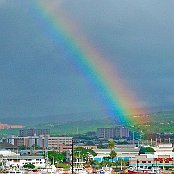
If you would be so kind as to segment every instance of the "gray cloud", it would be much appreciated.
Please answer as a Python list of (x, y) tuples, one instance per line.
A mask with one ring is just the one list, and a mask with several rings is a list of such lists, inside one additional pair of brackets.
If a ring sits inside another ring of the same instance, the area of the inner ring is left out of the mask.
[[(34, 18), (30, 1), (22, 1), (18, 0), (14, 2), (0, 0), (0, 9), (0, 38), (0, 79), (1, 83), (0, 90), (0, 114), (7, 117), (16, 116), (35, 116), (48, 115), (77, 112), (99, 112), (102, 108), (95, 92), (80, 70), (62, 49), (48, 34), (48, 28), (42, 28), (42, 24), (38, 23), (38, 19)], [(174, 83), (173, 77), (174, 73), (173, 64), (174, 66), (174, 53), (173, 49), (174, 41), (174, 26), (173, 1), (169, 1), (149, 0), (145, 1), (133, 0), (111, 0), (107, 1), (101, 0), (81, 0), (73, 1), (65, 0), (61, 2), (61, 10), (70, 15), (73, 20), (78, 24), (82, 32), (115, 67), (126, 81), (129, 88), (136, 92), (142, 106), (150, 108), (157, 107), (162, 109), (167, 108), (172, 108), (174, 95), (173, 87)]]

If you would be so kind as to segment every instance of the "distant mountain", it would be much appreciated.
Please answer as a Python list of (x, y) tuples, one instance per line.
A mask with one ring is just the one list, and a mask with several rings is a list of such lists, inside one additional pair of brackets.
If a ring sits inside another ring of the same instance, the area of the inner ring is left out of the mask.
[(163, 112), (174, 112), (174, 106), (172, 105), (168, 105), (164, 106), (165, 105), (162, 106), (150, 107), (146, 109), (148, 110), (152, 113), (153, 112), (160, 112), (158, 113)]
[[(0, 120), (1, 123), (12, 124), (17, 124), (29, 126), (31, 125), (31, 126), (35, 125), (52, 123), (61, 124), (72, 122), (81, 121), (97, 120), (101, 120), (107, 118), (111, 119), (109, 120), (113, 120), (115, 119), (107, 115), (103, 112), (101, 111), (97, 111), (99, 112), (89, 112), (73, 113), (63, 114), (51, 115), (39, 116), (31, 117), (27, 116), (23, 117), (1, 117)], [(161, 108), (163, 107), (153, 107), (146, 110), (149, 110), (151, 112), (146, 114), (150, 114), (152, 117), (157, 114), (161, 115), (165, 114), (170, 115), (174, 115), (174, 107), (172, 106)]]
[(86, 112), (82, 113), (74, 113), (64, 114), (52, 115), (48, 115), (37, 117), (20, 117), (2, 118), (1, 117), (0, 122), (10, 124), (20, 124), (29, 126), (30, 125), (34, 125), (50, 123), (57, 123), (61, 124), (64, 123), (77, 121), (82, 120), (80, 121), (95, 120), (99, 120), (105, 118), (106, 116), (105, 114), (101, 114), (101, 112), (95, 112), (91, 113), (89, 112)]
[(56, 136), (57, 135), (69, 135), (82, 134), (91, 131), (95, 131), (98, 129), (96, 128), (107, 127), (112, 127), (116, 125), (114, 121), (112, 119), (106, 118), (101, 118), (101, 119), (94, 120), (96, 119), (90, 120), (86, 120), (72, 121), (65, 123), (61, 123), (43, 124), (35, 125), (35, 127), (40, 128), (45, 128), (50, 129), (51, 134)]

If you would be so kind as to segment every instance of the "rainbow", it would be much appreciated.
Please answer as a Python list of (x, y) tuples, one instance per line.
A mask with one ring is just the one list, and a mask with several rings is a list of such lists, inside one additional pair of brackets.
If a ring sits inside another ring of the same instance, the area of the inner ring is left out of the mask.
[(138, 105), (138, 101), (132, 91), (125, 86), (127, 86), (125, 82), (113, 65), (96, 49), (84, 36), (79, 29), (78, 25), (74, 20), (70, 20), (70, 17), (63, 13), (62, 10), (60, 13), (60, 8), (57, 9), (56, 3), (60, 1), (53, 1), (45, 0), (35, 1), (33, 0), (32, 3), (38, 16), (45, 22), (45, 27), (49, 28), (50, 32), (53, 37), (55, 41), (63, 46), (65, 51), (81, 69), (85, 75), (87, 79), (91, 81), (95, 87), (97, 92), (100, 97), (100, 100), (104, 108), (110, 116), (114, 117), (117, 121), (119, 123), (127, 125), (128, 124), (141, 122), (136, 116), (138, 114), (144, 115), (145, 112), (141, 109), (136, 108), (142, 108)]

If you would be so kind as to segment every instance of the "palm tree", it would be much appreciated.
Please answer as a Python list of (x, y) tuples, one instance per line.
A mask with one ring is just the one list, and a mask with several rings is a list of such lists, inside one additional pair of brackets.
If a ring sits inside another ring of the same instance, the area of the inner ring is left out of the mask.
[(108, 143), (108, 148), (112, 149), (110, 150), (113, 151), (111, 150), (115, 147), (115, 143), (113, 139), (111, 140), (109, 140)]
[(112, 163), (113, 163), (113, 159), (117, 156), (117, 154), (113, 149), (110, 153), (110, 158), (112, 159)]

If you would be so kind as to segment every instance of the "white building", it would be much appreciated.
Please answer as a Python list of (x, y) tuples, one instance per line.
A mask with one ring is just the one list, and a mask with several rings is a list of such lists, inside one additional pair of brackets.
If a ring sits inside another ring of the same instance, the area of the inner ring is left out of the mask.
[(154, 148), (155, 151), (154, 154), (156, 157), (160, 155), (169, 155), (172, 159), (174, 156), (173, 147), (171, 143), (165, 144), (161, 144), (163, 143), (159, 144), (155, 147)]
[[(120, 159), (126, 160), (128, 161), (129, 159), (134, 157), (139, 154), (139, 151), (140, 149), (134, 145), (116, 145), (116, 146), (113, 150), (117, 153), (117, 157), (113, 160), (116, 161)], [(104, 156), (105, 157), (109, 157), (110, 155), (111, 149), (95, 149), (93, 150), (97, 153), (97, 157), (96, 155), (93, 159), (99, 161), (99, 162), (103, 161)]]
[(11, 156), (19, 156), (19, 154), (15, 154), (17, 153), (10, 151), (12, 150), (0, 149), (0, 156), (4, 157)]
[(155, 147), (153, 147), (156, 152), (149, 154), (145, 154), (137, 155), (134, 157), (130, 159), (129, 164), (132, 166), (137, 166), (137, 165), (142, 167), (145, 166), (150, 167), (154, 166), (163, 167), (170, 166), (170, 167), (174, 166), (174, 156), (173, 147), (171, 143), (167, 144), (161, 144), (163, 143), (159, 144)]
[(45, 167), (45, 158), (42, 156), (7, 156), (5, 157), (0, 157), (0, 161), (4, 163), (5, 166), (10, 167), (22, 167), (26, 164), (30, 164), (29, 163), (33, 164), (36, 168), (40, 167), (41, 168)]

